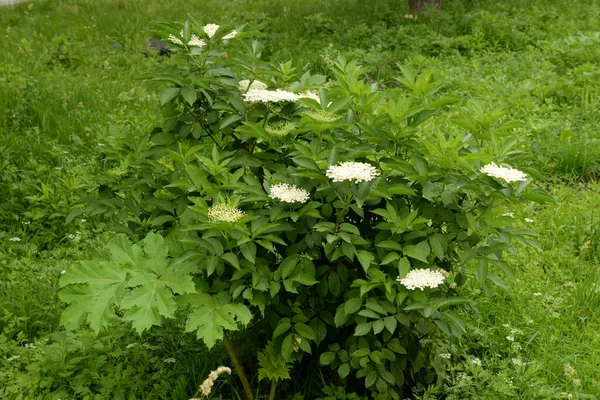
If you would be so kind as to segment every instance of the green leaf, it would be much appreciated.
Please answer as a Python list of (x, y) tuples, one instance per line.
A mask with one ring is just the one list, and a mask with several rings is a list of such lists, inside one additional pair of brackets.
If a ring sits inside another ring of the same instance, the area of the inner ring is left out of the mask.
[(389, 316), (391, 317), (387, 317), (384, 319), (384, 323), (387, 330), (392, 334), (394, 333), (397, 326), (397, 319), (393, 316)]
[(293, 337), (290, 333), (289, 335), (285, 337), (282, 343), (281, 352), (282, 355), (285, 360), (290, 361), (291, 359), (292, 354), (294, 350), (293, 341)]
[(387, 343), (387, 347), (394, 352), (400, 354), (407, 354), (406, 348), (405, 350), (403, 346), (401, 346), (400, 341), (396, 338), (391, 340)]
[(308, 325), (304, 324), (295, 324), (294, 327), (294, 331), (301, 336), (309, 340), (316, 340), (316, 337), (314, 331)]
[(367, 348), (360, 348), (362, 349), (358, 349), (351, 354), (354, 357), (364, 357), (369, 355), (370, 354), (370, 350)]
[(446, 240), (444, 236), (440, 234), (437, 234), (429, 238), (429, 241), (431, 248), (438, 259), (442, 260), (444, 259), (447, 246)]
[(335, 353), (329, 351), (321, 354), (320, 359), (319, 358), (320, 365), (328, 365), (332, 363), (335, 359)]
[(177, 88), (173, 88), (172, 87), (164, 89), (160, 96), (161, 107), (162, 106), (163, 106), (167, 103), (172, 100), (179, 95), (181, 89)]
[(416, 259), (420, 261), (427, 262), (427, 258), (428, 254), (419, 246), (413, 245), (407, 245), (402, 248), (403, 253), (412, 258)]
[(372, 263), (375, 258), (371, 253), (365, 250), (360, 250), (356, 252), (356, 255), (359, 261), (365, 272), (367, 272), (371, 263)]
[(180, 301), (185, 304), (193, 305), (192, 311), (189, 315), (186, 324), (186, 331), (191, 332), (196, 331), (197, 338), (203, 340), (209, 349), (213, 347), (217, 341), (223, 338), (224, 329), (231, 330), (238, 330), (238, 323), (247, 324), (251, 318), (251, 312), (247, 307), (241, 304), (230, 303), (222, 307), (216, 297), (203, 293), (196, 293), (194, 294), (181, 296)]
[(373, 385), (376, 381), (378, 376), (377, 377), (377, 372), (374, 370), (373, 370), (369, 372), (365, 380), (365, 387), (368, 388)]
[[(184, 99), (190, 106), (193, 105), (197, 98), (197, 94), (195, 89), (192, 87), (187, 86), (181, 89), (181, 95)], [(162, 102), (162, 97), (161, 100)]]
[(338, 369), (338, 373), (340, 377), (341, 378), (343, 379), (347, 377), (350, 372), (350, 367), (349, 363), (343, 363)]
[(219, 127), (220, 131), (221, 130), (234, 123), (242, 119), (243, 118), (239, 115), (237, 114), (234, 114), (227, 116), (221, 123)]
[(240, 249), (244, 258), (245, 258), (253, 264), (257, 263), (256, 262), (257, 246), (252, 242), (248, 242), (241, 245), (240, 244)]
[(345, 315), (350, 315), (357, 312), (362, 306), (362, 299), (360, 298), (350, 298), (344, 305), (344, 311)]
[(279, 268), (281, 271), (281, 275), (282, 279), (286, 279), (296, 267), (298, 264), (300, 259), (299, 255), (295, 254), (285, 258), (280, 264)]
[(240, 270), (240, 265), (238, 257), (234, 253), (228, 252), (229, 253), (224, 253), (221, 257), (222, 259), (231, 265), (236, 269)]
[(300, 274), (290, 279), (293, 281), (301, 284), (307, 286), (311, 286), (315, 284), (319, 283), (314, 277), (308, 274)]
[(310, 158), (306, 157), (299, 156), (292, 159), (292, 160), (295, 164), (303, 167), (310, 170), (320, 171), (320, 169), (314, 160)]
[(372, 322), (367, 322), (365, 323), (357, 324), (354, 335), (357, 336), (361, 336), (365, 335), (371, 331), (373, 324)]
[(272, 338), (274, 339), (280, 336), (291, 328), (291, 324), (288, 322), (284, 323), (281, 323), (277, 326), (273, 332), (273, 334)]

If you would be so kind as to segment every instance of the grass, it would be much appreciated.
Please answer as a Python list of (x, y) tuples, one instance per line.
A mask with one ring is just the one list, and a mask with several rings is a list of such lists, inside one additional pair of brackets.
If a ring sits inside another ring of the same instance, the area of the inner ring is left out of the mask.
[[(498, 288), (487, 298), (476, 285), (466, 289), (478, 298), (476, 308), (466, 313), (469, 329), (462, 342), (438, 342), (439, 351), (452, 356), (438, 360), (442, 386), (422, 390), (420, 398), (521, 399), (596, 398), (600, 397), (599, 277), (598, 172), (600, 156), (600, 6), (590, 1), (446, 1), (441, 13), (420, 16), (419, 20), (406, 19), (407, 5), (400, 0), (285, 2), (281, 0), (183, 2), (144, 2), (137, 0), (56, 0), (0, 8), (3, 62), (0, 67), (0, 193), (4, 202), (0, 214), (0, 369), (0, 389), (19, 385), (30, 388), (45, 382), (56, 390), (49, 400), (77, 392), (81, 396), (105, 393), (150, 398), (188, 398), (212, 366), (197, 349), (182, 353), (173, 369), (162, 361), (195, 344), (183, 335), (178, 343), (165, 330), (156, 332), (132, 354), (126, 346), (138, 340), (122, 329), (94, 341), (83, 333), (67, 337), (58, 332), (61, 306), (56, 296), (57, 279), (70, 262), (88, 256), (107, 236), (103, 221), (82, 215), (66, 225), (64, 221), (80, 199), (98, 190), (95, 179), (104, 169), (101, 148), (117, 131), (135, 138), (145, 136), (162, 118), (157, 114), (159, 85), (137, 78), (169, 60), (147, 51), (146, 41), (157, 38), (152, 30), (157, 22), (183, 21), (190, 16), (209, 22), (243, 24), (263, 32), (267, 56), (278, 63), (290, 60), (296, 69), (328, 74), (328, 63), (339, 52), (358, 59), (368, 69), (368, 78), (394, 86), (400, 63), (431, 72), (445, 84), (441, 90), (464, 99), (436, 129), (465, 129), (455, 122), (462, 112), (478, 121), (478, 130), (496, 132), (516, 142), (507, 152), (524, 149), (527, 156), (515, 158), (522, 165), (533, 165), (543, 170), (543, 183), (556, 199), (556, 204), (502, 210), (514, 213), (517, 226), (538, 232), (541, 250), (519, 249), (510, 256), (516, 277), (508, 280), (508, 291)], [(130, 366), (139, 365), (150, 381), (132, 384), (108, 370), (129, 371), (123, 376), (141, 379)], [(52, 356), (70, 361), (60, 375), (50, 369)], [(320, 381), (310, 389), (295, 388), (310, 398), (316, 398)], [(90, 373), (86, 379), (68, 380), (83, 368)], [(520, 124), (503, 132), (501, 125), (510, 120)], [(96, 364), (83, 362), (80, 357), (104, 358)], [(24, 347), (25, 343), (36, 343), (39, 353)], [(20, 365), (7, 359), (20, 354)], [(173, 397), (165, 397), (167, 388), (172, 388)], [(18, 374), (32, 378), (13, 380)], [(567, 363), (577, 372), (568, 374)]]

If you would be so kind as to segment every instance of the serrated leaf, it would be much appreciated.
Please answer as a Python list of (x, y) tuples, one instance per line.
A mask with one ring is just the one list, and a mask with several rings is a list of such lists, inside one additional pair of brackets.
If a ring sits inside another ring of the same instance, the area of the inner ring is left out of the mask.
[(248, 308), (242, 304), (236, 303), (231, 303), (221, 306), (217, 298), (201, 292), (192, 294), (185, 295), (178, 299), (180, 303), (194, 306), (188, 317), (186, 324), (186, 331), (191, 332), (196, 331), (197, 338), (203, 340), (209, 349), (213, 347), (217, 341), (223, 338), (224, 329), (231, 330), (238, 330), (237, 323), (247, 324), (251, 320), (252, 316)]
[(69, 305), (62, 316), (63, 324), (70, 329), (74, 329), (82, 322), (87, 322), (93, 330), (97, 332), (108, 324), (109, 319), (114, 316), (114, 309), (126, 286), (127, 272), (117, 264), (106, 261), (97, 262), (89, 261), (71, 267), (60, 279), (60, 285), (64, 287), (59, 293), (59, 298)]

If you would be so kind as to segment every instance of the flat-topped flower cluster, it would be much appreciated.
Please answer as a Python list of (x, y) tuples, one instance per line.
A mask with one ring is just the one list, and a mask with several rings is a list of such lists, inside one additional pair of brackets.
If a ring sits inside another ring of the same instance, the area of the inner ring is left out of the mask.
[(430, 288), (435, 288), (439, 286), (444, 282), (445, 278), (444, 274), (437, 270), (423, 269), (414, 269), (409, 272), (406, 277), (402, 279), (398, 278), (397, 280), (405, 287), (410, 290)]

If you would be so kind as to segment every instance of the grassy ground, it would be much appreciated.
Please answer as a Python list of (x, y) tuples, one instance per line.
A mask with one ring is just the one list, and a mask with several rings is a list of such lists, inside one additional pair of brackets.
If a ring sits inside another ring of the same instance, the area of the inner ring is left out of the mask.
[[(499, 152), (525, 151), (519, 162), (542, 169), (542, 185), (556, 197), (556, 204), (501, 210), (514, 215), (516, 225), (539, 233), (540, 250), (520, 248), (510, 256), (516, 277), (508, 280), (508, 291), (497, 287), (488, 298), (475, 286), (467, 288), (479, 299), (475, 308), (465, 311), (469, 329), (462, 342), (439, 341), (441, 386), (418, 394), (424, 398), (471, 399), (600, 398), (599, 274), (598, 178), (600, 154), (600, 6), (594, 1), (446, 1), (441, 12), (414, 19), (405, 18), (408, 6), (401, 0), (347, 0), (290, 2), (281, 0), (174, 2), (60, 0), (28, 3), (0, 9), (1, 44), (0, 85), (0, 283), (0, 388), (52, 388), (43, 398), (102, 398), (100, 393), (137, 393), (136, 398), (188, 398), (211, 366), (189, 338), (174, 339), (161, 329), (141, 340), (120, 327), (96, 339), (85, 333), (69, 334), (59, 331), (60, 304), (56, 297), (57, 279), (70, 262), (88, 256), (107, 237), (102, 220), (82, 215), (65, 224), (65, 220), (80, 199), (96, 191), (95, 178), (106, 167), (100, 151), (114, 138), (141, 138), (162, 120), (158, 110), (158, 85), (137, 78), (167, 60), (148, 49), (146, 41), (157, 38), (152, 30), (157, 22), (182, 21), (191, 16), (207, 22), (246, 24), (263, 32), (267, 56), (278, 62), (291, 60), (295, 68), (328, 74), (328, 63), (339, 52), (358, 59), (369, 70), (365, 78), (393, 87), (400, 63), (431, 72), (443, 83), (442, 91), (458, 95), (462, 100), (438, 129), (468, 129), (475, 134), (492, 129), (499, 131), (508, 120), (518, 122), (505, 132), (515, 143)], [(318, 397), (318, 377), (313, 387), (293, 388), (310, 399)], [(211, 354), (212, 360), (225, 358), (220, 354)], [(172, 366), (169, 358), (183, 360)]]

